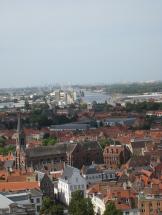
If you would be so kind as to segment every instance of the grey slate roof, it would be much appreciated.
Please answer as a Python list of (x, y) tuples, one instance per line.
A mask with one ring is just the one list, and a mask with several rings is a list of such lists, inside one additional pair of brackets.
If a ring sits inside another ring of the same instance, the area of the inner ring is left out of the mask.
[(68, 143), (57, 143), (53, 146), (40, 146), (35, 148), (27, 149), (26, 151), (26, 155), (29, 157), (34, 157), (45, 156), (49, 156), (59, 154), (69, 153), (70, 152), (75, 148), (76, 144)]
[(96, 149), (96, 148), (101, 149), (101, 147), (98, 143), (97, 141), (87, 141), (83, 142), (80, 142), (79, 145), (80, 143), (85, 150), (89, 150)]
[(93, 164), (89, 166), (85, 166), (83, 169), (83, 174), (87, 174), (85, 175), (92, 174), (101, 173), (105, 174), (103, 173), (107, 174), (107, 173), (111, 174), (115, 174), (117, 172), (115, 170), (111, 169), (103, 169), (105, 170), (99, 169), (98, 171), (97, 166), (96, 164)]
[(131, 144), (133, 148), (140, 148), (145, 147), (146, 144), (152, 142), (152, 139), (150, 138), (145, 138), (139, 139), (138, 137), (137, 139), (133, 139), (131, 140)]
[(73, 143), (68, 142), (64, 143), (57, 143), (53, 146), (40, 146), (35, 148), (27, 149), (26, 150), (26, 155), (30, 158), (34, 158), (44, 156), (50, 156), (59, 154), (63, 154), (72, 152), (77, 145), (78, 144), (80, 144), (83, 148), (83, 149), (87, 151), (90, 150), (96, 149), (96, 148), (101, 150), (101, 148), (99, 144), (95, 141), (85, 141), (87, 142)]
[(6, 169), (11, 168), (14, 166), (14, 160), (6, 160), (4, 164), (4, 166)]
[(4, 209), (9, 207), (10, 205), (14, 203), (14, 202), (9, 199), (3, 195), (1, 193), (0, 195), (0, 209)]
[(69, 124), (55, 125), (54, 125), (50, 127), (52, 131), (53, 130), (85, 130), (89, 128), (90, 126), (87, 124), (72, 123), (67, 123)]
[(109, 118), (104, 121), (111, 124), (112, 123), (116, 124), (120, 124), (125, 123), (123, 124), (129, 125), (133, 124), (135, 122), (136, 118), (131, 118), (127, 117), (129, 118)]
[(133, 149), (136, 148), (140, 148), (140, 149), (145, 147), (145, 142), (141, 141), (143, 142), (132, 142), (131, 144)]
[(61, 179), (68, 180), (70, 177), (71, 179), (71, 175), (72, 176), (74, 171), (78, 171), (80, 170), (76, 168), (68, 165), (66, 165), (62, 175), (61, 178)]
[(83, 174), (87, 174), (85, 175), (91, 174), (95, 174), (100, 172), (102, 171), (98, 171), (95, 164), (93, 164), (89, 166), (85, 166), (83, 172)]
[(32, 197), (42, 196), (43, 194), (41, 190), (36, 189), (32, 189), (31, 188), (30, 193)]

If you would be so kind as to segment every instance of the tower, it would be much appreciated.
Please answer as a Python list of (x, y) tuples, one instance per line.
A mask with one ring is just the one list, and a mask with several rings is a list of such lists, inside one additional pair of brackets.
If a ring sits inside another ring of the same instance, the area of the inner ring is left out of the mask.
[(16, 169), (21, 169), (19, 170), (26, 168), (25, 155), (26, 144), (24, 131), (23, 131), (21, 123), (21, 115), (19, 111), (18, 116), (17, 131), (16, 146)]

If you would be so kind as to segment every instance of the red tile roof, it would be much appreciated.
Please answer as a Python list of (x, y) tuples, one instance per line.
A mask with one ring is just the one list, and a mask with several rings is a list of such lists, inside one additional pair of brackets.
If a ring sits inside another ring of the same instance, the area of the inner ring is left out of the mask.
[(0, 191), (12, 191), (21, 190), (30, 189), (39, 188), (38, 183), (39, 182), (0, 182)]

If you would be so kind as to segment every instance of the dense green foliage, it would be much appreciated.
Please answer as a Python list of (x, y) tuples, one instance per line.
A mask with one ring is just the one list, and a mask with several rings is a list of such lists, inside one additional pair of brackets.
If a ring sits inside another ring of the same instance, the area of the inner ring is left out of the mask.
[(75, 121), (76, 119), (76, 115), (71, 117), (68, 117), (64, 115), (58, 115), (54, 114), (51, 110), (47, 109), (40, 108), (36, 108), (32, 110), (31, 113), (30, 117), (29, 117), (22, 123), (28, 126), (26, 127), (35, 127), (40, 128), (46, 126), (61, 124), (69, 123)]
[(116, 208), (115, 204), (111, 202), (106, 205), (106, 209), (104, 213), (104, 215), (122, 215), (122, 212)]
[(51, 121), (48, 117), (47, 111), (46, 113), (43, 109), (34, 109), (31, 114), (29, 121), (30, 124), (34, 125), (38, 125), (38, 127), (45, 126), (47, 126), (51, 124)]
[(112, 110), (113, 108), (111, 105), (106, 102), (104, 103), (98, 103), (94, 101), (93, 104), (93, 108), (95, 111), (96, 112), (107, 112)]
[(127, 103), (126, 106), (126, 111), (131, 112), (133, 111), (141, 113), (141, 112), (150, 111), (157, 110), (161, 110), (162, 108), (162, 103), (150, 102), (149, 102), (143, 101), (145, 102), (131, 103)]
[(114, 93), (131, 94), (137, 94), (149, 92), (158, 92), (162, 91), (162, 82), (156, 82), (152, 83), (140, 83), (124, 84), (115, 84), (106, 86), (106, 92), (109, 93)]
[(6, 138), (2, 136), (0, 136), (0, 154), (5, 155), (6, 155), (10, 152), (14, 152), (15, 150), (15, 146), (11, 145), (6, 145)]
[(55, 145), (57, 142), (57, 138), (55, 137), (49, 137), (47, 138), (42, 141), (42, 142), (44, 146), (53, 145)]
[(63, 212), (63, 207), (61, 205), (57, 204), (56, 204), (48, 197), (44, 197), (43, 200), (42, 206), (40, 214), (43, 215), (61, 215), (65, 214)]
[(0, 136), (0, 147), (4, 147), (6, 140), (6, 138), (2, 136)]
[[(162, 82), (160, 81), (156, 81), (156, 82), (145, 83), (147, 82), (140, 83), (138, 82), (132, 83), (114, 84), (104, 85), (100, 85), (90, 86), (88, 85), (78, 86), (87, 90), (91, 90), (93, 91), (98, 90), (102, 90), (104, 88), (105, 91), (110, 94), (110, 93), (114, 93), (131, 94), (136, 94), (150, 92), (162, 92)], [(74, 87), (78, 87), (77, 85)]]
[(82, 192), (78, 190), (73, 193), (72, 192), (72, 197), (69, 207), (69, 214), (72, 215), (94, 215), (93, 205), (92, 204), (90, 199), (88, 198), (84, 198)]
[(102, 138), (99, 142), (103, 150), (106, 146), (112, 145), (110, 144), (115, 144), (119, 145), (121, 143), (119, 141), (115, 141), (109, 138)]
[(14, 152), (15, 150), (15, 146), (10, 145), (8, 146), (2, 147), (1, 145), (0, 150), (0, 154), (5, 155), (6, 155), (10, 152)]

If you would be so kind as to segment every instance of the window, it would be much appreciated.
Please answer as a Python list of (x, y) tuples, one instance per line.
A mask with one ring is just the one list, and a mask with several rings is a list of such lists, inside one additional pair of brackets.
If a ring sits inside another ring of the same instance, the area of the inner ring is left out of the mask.
[(38, 203), (40, 203), (40, 198), (37, 198), (36, 201)]
[(37, 206), (37, 212), (41, 211), (40, 210), (40, 206)]
[(31, 203), (34, 203), (34, 199), (31, 199)]
[(71, 190), (73, 190), (73, 186), (71, 184), (70, 189)]

